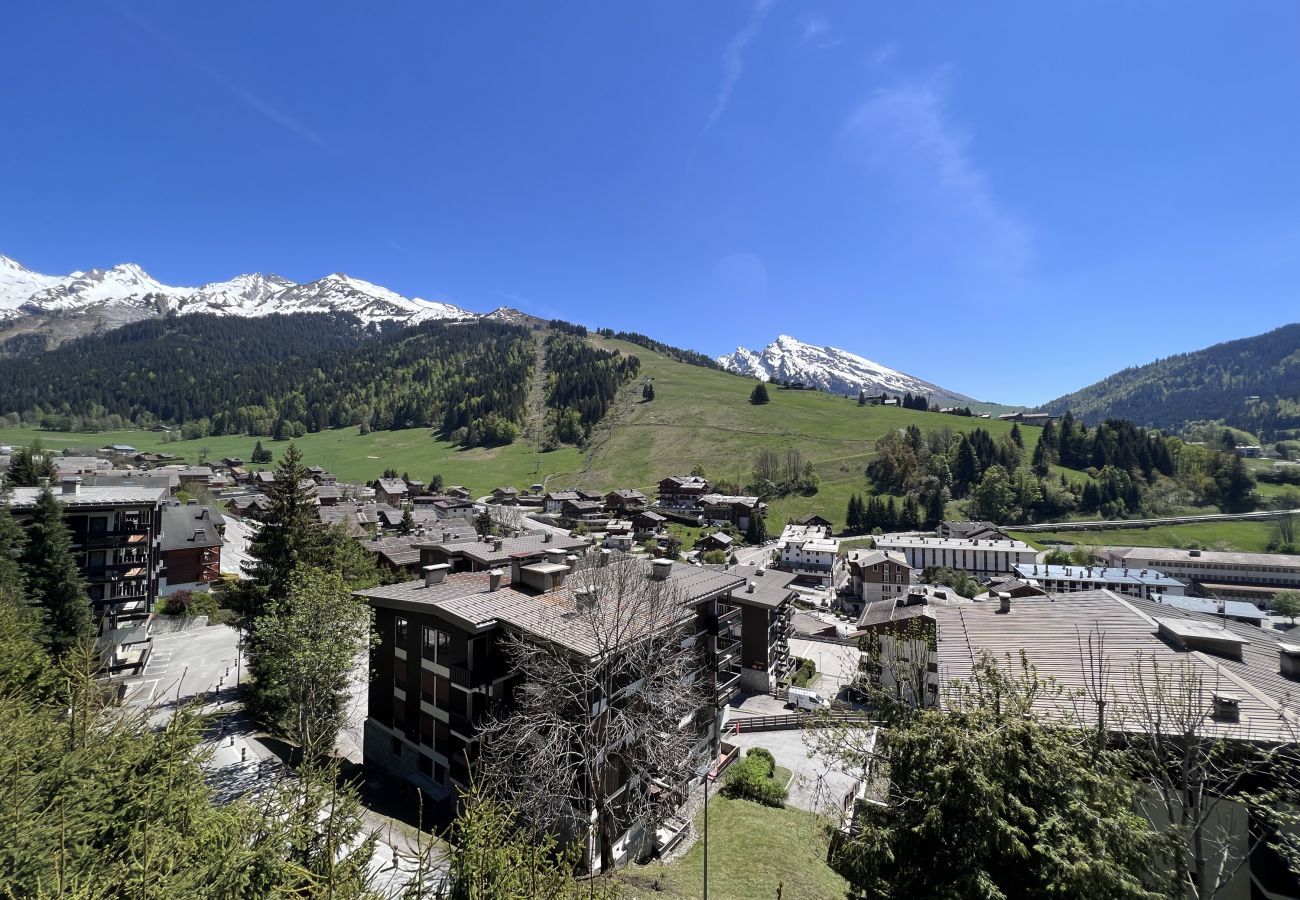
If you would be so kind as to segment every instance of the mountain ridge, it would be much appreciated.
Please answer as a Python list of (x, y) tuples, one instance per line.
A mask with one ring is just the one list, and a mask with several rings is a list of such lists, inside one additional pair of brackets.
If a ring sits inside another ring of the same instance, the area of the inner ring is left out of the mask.
[(930, 399), (960, 404), (976, 402), (970, 397), (875, 362), (852, 352), (828, 346), (820, 347), (783, 334), (760, 351), (739, 347), (732, 353), (717, 357), (717, 361), (725, 370), (767, 381), (792, 381), (810, 385), (828, 393), (855, 394), (864, 390), (868, 393), (920, 394)]
[(441, 319), (476, 319), (479, 315), (449, 303), (407, 297), (376, 284), (338, 272), (301, 284), (275, 274), (249, 273), (195, 287), (166, 285), (151, 276), (135, 263), (123, 263), (107, 269), (93, 268), (60, 276), (34, 272), (9, 257), (0, 255), (0, 354), (15, 355), (48, 349), (69, 339), (116, 328), (129, 323), (170, 314), (206, 313), (254, 318), (268, 315), (318, 312), (349, 313), (364, 323), (399, 322), (410, 325)]

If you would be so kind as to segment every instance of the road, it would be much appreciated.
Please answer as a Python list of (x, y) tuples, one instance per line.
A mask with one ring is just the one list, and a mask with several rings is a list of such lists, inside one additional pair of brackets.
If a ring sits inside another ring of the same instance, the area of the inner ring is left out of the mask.
[(1080, 531), (1107, 529), (1139, 528), (1162, 525), (1192, 524), (1202, 522), (1260, 520), (1268, 520), (1291, 515), (1300, 515), (1300, 508), (1289, 510), (1273, 510), (1234, 514), (1213, 514), (1143, 519), (1109, 520), (1081, 522), (1046, 523), (1027, 525), (1005, 526), (1004, 530), (1031, 533), (1037, 532)]

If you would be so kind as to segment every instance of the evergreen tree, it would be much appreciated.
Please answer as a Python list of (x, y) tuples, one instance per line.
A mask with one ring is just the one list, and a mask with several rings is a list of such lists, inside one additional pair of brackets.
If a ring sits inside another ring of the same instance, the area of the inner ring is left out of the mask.
[(439, 473), (431, 476), (428, 485), (428, 489), (431, 494), (441, 494), (445, 487), (444, 477)]
[(858, 397), (858, 405), (863, 406), (867, 405), (867, 395), (865, 389), (860, 389)]
[(845, 530), (850, 533), (858, 533), (861, 529), (863, 512), (862, 505), (862, 501), (859, 495), (853, 493), (849, 499), (845, 524)]
[(894, 497), (890, 495), (884, 510), (884, 519), (881, 524), (883, 530), (889, 532), (898, 530), (899, 526), (896, 501)]
[(409, 535), (416, 529), (416, 521), (409, 506), (404, 509), (399, 528), (402, 535)]
[(27, 539), (19, 559), (29, 600), (41, 613), (40, 633), (43, 644), (55, 658), (61, 658), (74, 648), (94, 637), (94, 627), (89, 598), (79, 572), (71, 546), (71, 535), (64, 520), (62, 507), (48, 487), (41, 491), (27, 528)]
[(1017, 447), (1023, 449), (1024, 445), (1023, 437), (1019, 427), (1018, 423), (1013, 423), (1010, 433), (1010, 439)]
[(971, 441), (963, 434), (958, 444), (956, 459), (952, 471), (954, 492), (958, 497), (963, 496), (980, 478), (980, 464)]
[(769, 403), (769, 396), (766, 383), (760, 381), (751, 392), (749, 400), (751, 404), (758, 405)]
[(765, 521), (763, 516), (756, 513), (749, 517), (748, 526), (746, 532), (746, 540), (748, 544), (756, 545), (764, 543), (767, 539), (767, 534)]
[(476, 531), (479, 536), (485, 538), (493, 534), (495, 529), (495, 525), (490, 514), (486, 508), (476, 516), (474, 520), (474, 526)]
[(25, 536), (23, 528), (13, 517), (9, 508), (10, 495), (6, 484), (0, 480), (0, 603), (7, 599), (17, 604), (25, 595), (25, 587), (22, 569), (19, 561), (25, 544)]
[(655, 390), (653, 384), (647, 381), (643, 386), (642, 394), (643, 400), (647, 402), (655, 400)]
[(918, 529), (920, 525), (920, 512), (918, 503), (914, 494), (908, 494), (903, 503), (899, 517), (898, 526), (901, 531), (912, 531)]
[(42, 442), (37, 437), (29, 447), (15, 449), (10, 459), (7, 482), (13, 486), (33, 487), (40, 484), (42, 478), (51, 479), (56, 477), (57, 471), (51, 455), (43, 449)]
[(319, 543), (320, 535), (310, 495), (302, 483), (310, 477), (297, 446), (290, 442), (275, 470), (275, 480), (268, 492), (269, 506), (264, 514), (262, 526), (249, 545), (249, 553), (254, 561), (248, 572), (256, 585), (264, 591), (257, 605), (259, 609), (266, 598), (275, 599), (283, 596), (296, 565), (311, 560), (314, 545)]
[(926, 528), (935, 528), (943, 521), (945, 514), (945, 491), (941, 488), (927, 495), (925, 524)]
[(250, 463), (258, 465), (263, 465), (271, 462), (273, 458), (271, 451), (267, 450), (263, 447), (262, 443), (259, 439), (255, 445), (254, 449), (250, 458)]

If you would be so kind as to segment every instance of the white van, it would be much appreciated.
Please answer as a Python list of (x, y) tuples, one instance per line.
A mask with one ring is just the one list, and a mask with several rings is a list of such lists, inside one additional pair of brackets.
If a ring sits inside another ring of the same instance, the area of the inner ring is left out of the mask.
[(821, 696), (818, 692), (810, 689), (791, 686), (788, 690), (788, 703), (798, 709), (813, 711), (831, 708), (830, 700)]

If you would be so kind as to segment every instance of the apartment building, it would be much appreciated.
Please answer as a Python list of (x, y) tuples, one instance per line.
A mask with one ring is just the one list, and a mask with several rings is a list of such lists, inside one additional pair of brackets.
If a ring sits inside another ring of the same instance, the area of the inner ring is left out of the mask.
[(515, 537), (497, 537), (457, 540), (449, 536), (451, 532), (444, 532), (444, 540), (419, 543), (421, 566), (447, 564), (451, 572), (484, 571), (497, 567), (509, 567), (514, 559), (539, 557), (545, 554), (559, 554), (558, 559), (561, 564), (566, 563), (567, 556), (582, 557), (590, 551), (592, 543), (591, 539), (564, 535), (551, 531), (529, 532)]
[(1097, 550), (1095, 557), (1105, 565), (1133, 569), (1155, 569), (1191, 585), (1199, 593), (1212, 594), (1221, 598), (1243, 599), (1266, 605), (1277, 591), (1287, 589), (1300, 589), (1300, 555), (1234, 552), (1154, 547), (1104, 547)]
[[(590, 579), (572, 576), (574, 562), (563, 549), (546, 552), (539, 547), (529, 553), (515, 552), (501, 569), (452, 571), (451, 562), (426, 565), (423, 579), (360, 591), (357, 596), (373, 606), (379, 642), (371, 649), (371, 680), (363, 742), (364, 761), (408, 779), (436, 801), (453, 800), (457, 788), (467, 787), (478, 755), (481, 724), (490, 711), (508, 710), (523, 681), (503, 649), (509, 635), (560, 650), (582, 665), (597, 666), (603, 646), (593, 622), (599, 621), (601, 597), (584, 586)], [(695, 752), (702, 761), (717, 758), (722, 706), (739, 688), (741, 674), (734, 646), (743, 610), (727, 598), (742, 582), (741, 577), (722, 570), (690, 566), (662, 560), (617, 558), (607, 549), (582, 562), (585, 567), (617, 566), (619, 576), (629, 578), (628, 590), (673, 590), (682, 614), (662, 627), (682, 631), (682, 649), (701, 648), (701, 666), (692, 677), (708, 677), (709, 701), (689, 726), (699, 730)], [(593, 698), (589, 714), (595, 720), (622, 698)], [(601, 783), (620, 791), (627, 773), (611, 771)], [(625, 834), (617, 844), (630, 854)], [(610, 604), (609, 615), (625, 607)]]
[(731, 590), (727, 602), (740, 611), (738, 638), (733, 631), (719, 639), (719, 653), (737, 653), (739, 657), (741, 687), (749, 692), (774, 693), (781, 681), (789, 676), (792, 664), (788, 641), (794, 632), (792, 601), (799, 595), (792, 586), (795, 574), (753, 566), (734, 566), (727, 569), (728, 573), (742, 579), (744, 584)]
[(851, 594), (841, 598), (841, 603), (850, 614), (857, 616), (861, 614), (864, 606), (882, 599), (893, 599), (906, 594), (913, 583), (914, 573), (905, 556), (897, 550), (855, 550), (848, 555), (847, 564)]
[[(168, 492), (165, 488), (133, 486), (83, 487), (81, 477), (67, 476), (51, 491), (63, 507), (65, 521), (71, 533), (72, 549), (85, 582), (97, 627), (102, 663), (108, 672), (130, 671), (144, 663), (149, 642), (147, 624), (158, 595), (161, 552), (161, 519)], [(43, 489), (38, 487), (17, 487), (10, 497), (10, 510), (20, 523), (29, 518)]]
[(1039, 587), (1048, 593), (1072, 593), (1097, 590), (1109, 590), (1122, 595), (1148, 600), (1165, 595), (1172, 597), (1185, 595), (1186, 591), (1184, 583), (1154, 569), (1131, 569), (1124, 567), (1054, 565), (1035, 564), (1015, 566), (1015, 574), (1020, 580)]
[(841, 568), (839, 557), (840, 540), (830, 536), (827, 529), (818, 525), (786, 525), (777, 543), (777, 568), (796, 574), (798, 581), (824, 587), (832, 587), (836, 585)]
[(1037, 551), (1023, 542), (1009, 539), (971, 539), (930, 537), (905, 534), (901, 535), (885, 535), (875, 540), (877, 549), (899, 552), (903, 555), (912, 569), (919, 571), (931, 566), (944, 567), (967, 572), (977, 577), (988, 577), (1011, 574), (1017, 565), (1034, 563), (1037, 559)]

